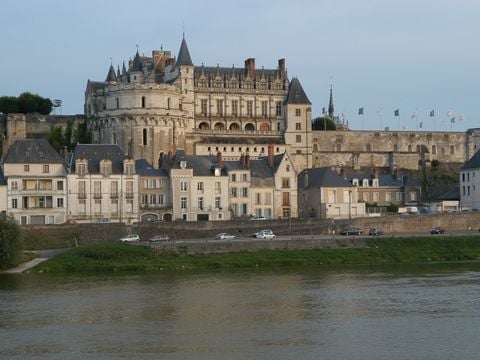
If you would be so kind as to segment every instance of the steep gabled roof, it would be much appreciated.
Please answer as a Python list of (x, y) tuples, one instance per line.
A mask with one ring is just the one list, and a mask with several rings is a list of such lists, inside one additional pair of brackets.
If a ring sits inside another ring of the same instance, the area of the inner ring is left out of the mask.
[(301, 172), (298, 176), (298, 188), (304, 188), (306, 181), (306, 174), (308, 171), (308, 183), (307, 188), (334, 187), (352, 187), (352, 184), (346, 180), (330, 168), (328, 167), (321, 168), (316, 168), (306, 169)]
[(10, 163), (23, 163), (30, 164), (34, 163), (53, 164), (51, 163), (59, 164), (63, 164), (64, 160), (55, 149), (51, 146), (47, 140), (39, 140), (28, 139), (24, 140), (16, 140), (10, 147), (3, 161), (5, 164)]
[(112, 174), (119, 174), (123, 173), (123, 162), (126, 157), (118, 145), (104, 144), (78, 144), (75, 148), (72, 156), (71, 167), (71, 173), (75, 172), (75, 161), (78, 159), (84, 159), (88, 161), (88, 172), (93, 174), (100, 173), (100, 160), (112, 160)]
[(183, 37), (181, 45), (176, 62), (176, 66), (193, 66), (193, 63), (191, 59), (186, 41), (184, 37)]
[(462, 168), (461, 170), (476, 169), (480, 168), (480, 150), (473, 155), (473, 157), (468, 160)]
[(143, 159), (137, 159), (139, 160), (135, 160), (135, 169), (137, 174), (141, 176), (153, 176), (168, 177), (168, 172), (164, 169), (155, 169), (147, 160)]
[(298, 78), (294, 77), (291, 81), (289, 88), (287, 97), (285, 101), (285, 104), (306, 104), (311, 105), (311, 103), (305, 93), (302, 87)]
[(116, 76), (115, 71), (112, 64), (111, 64), (106, 78), (105, 82), (115, 82), (117, 81), (117, 77)]

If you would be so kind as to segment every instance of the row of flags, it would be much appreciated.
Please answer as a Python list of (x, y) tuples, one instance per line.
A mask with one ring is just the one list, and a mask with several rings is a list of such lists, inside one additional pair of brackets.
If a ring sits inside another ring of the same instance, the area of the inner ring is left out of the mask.
[[(446, 115), (450, 120), (451, 123), (454, 124), (457, 118), (454, 116), (452, 117), (453, 113), (450, 109), (449, 111), (447, 111)], [(360, 107), (358, 110), (358, 115), (364, 115), (364, 107)], [(395, 111), (394, 109), (394, 116), (399, 118), (400, 114), (400, 109), (396, 109)], [(435, 111), (433, 108), (429, 113), (429, 117), (435, 118)], [(412, 113), (411, 118), (415, 120), (417, 119), (417, 113), (416, 111)], [(460, 122), (464, 121), (464, 115), (460, 115), (458, 118), (459, 123)], [(378, 116), (383, 117), (383, 113), (380, 109), (379, 111), (377, 111)], [(422, 127), (423, 123), (421, 121), (418, 127)]]

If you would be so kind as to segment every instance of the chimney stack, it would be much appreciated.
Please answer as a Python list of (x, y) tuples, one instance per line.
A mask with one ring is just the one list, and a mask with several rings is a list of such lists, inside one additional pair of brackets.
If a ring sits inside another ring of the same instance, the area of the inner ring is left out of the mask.
[(278, 60), (278, 65), (279, 71), (282, 77), (285, 77), (286, 73), (285, 63), (285, 59), (283, 58)]
[(268, 156), (267, 160), (269, 168), (274, 166), (274, 146), (273, 144), (269, 144), (268, 147)]
[(163, 164), (163, 160), (164, 154), (165, 153), (161, 152), (158, 159), (158, 168), (161, 169)]
[(249, 58), (245, 60), (245, 68), (248, 75), (252, 78), (256, 77), (255, 76), (255, 58)]
[(245, 160), (245, 156), (243, 152), (242, 153), (240, 157), (240, 163), (244, 166), (246, 165)]
[(245, 156), (245, 165), (248, 169), (249, 168), (250, 162), (250, 157), (248, 151)]
[(217, 153), (217, 166), (218, 168), (222, 168), (223, 167), (222, 154), (220, 151), (218, 152)]

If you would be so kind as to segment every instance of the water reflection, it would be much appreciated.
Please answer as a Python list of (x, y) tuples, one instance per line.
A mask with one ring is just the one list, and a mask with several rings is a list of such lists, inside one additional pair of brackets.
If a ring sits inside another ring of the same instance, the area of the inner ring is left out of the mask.
[(40, 357), (47, 359), (113, 359), (124, 358), (147, 359), (292, 359), (340, 358), (344, 359), (466, 358), (474, 354), (479, 339), (477, 333), (480, 267), (477, 263), (433, 266), (336, 268), (308, 270), (303, 269), (194, 273), (77, 276), (23, 275), (0, 275), (0, 358), (29, 359)]

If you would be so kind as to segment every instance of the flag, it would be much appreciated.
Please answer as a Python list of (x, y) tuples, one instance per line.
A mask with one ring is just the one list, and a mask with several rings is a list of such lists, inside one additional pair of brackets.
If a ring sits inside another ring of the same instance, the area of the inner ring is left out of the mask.
[(447, 117), (451, 117), (453, 113), (452, 114), (452, 110), (448, 110), (447, 113)]
[(419, 128), (422, 128), (423, 126), (423, 122), (420, 122), (419, 124)]
[(450, 119), (451, 123), (455, 123), (455, 117), (453, 117)]
[(363, 115), (364, 113), (364, 108), (362, 107), (358, 109), (358, 115)]
[(417, 115), (416, 111), (415, 113), (414, 111), (411, 116), (412, 119), (416, 119)]
[(322, 114), (325, 114), (325, 107), (323, 107), (322, 110)]
[(463, 114), (459, 116), (458, 121), (461, 122), (464, 120), (464, 115)]
[(394, 116), (396, 117), (399, 116), (399, 109), (396, 109), (394, 112)]
[(430, 112), (430, 116), (429, 114), (430, 117), (434, 117), (434, 113), (435, 113), (433, 108)]

